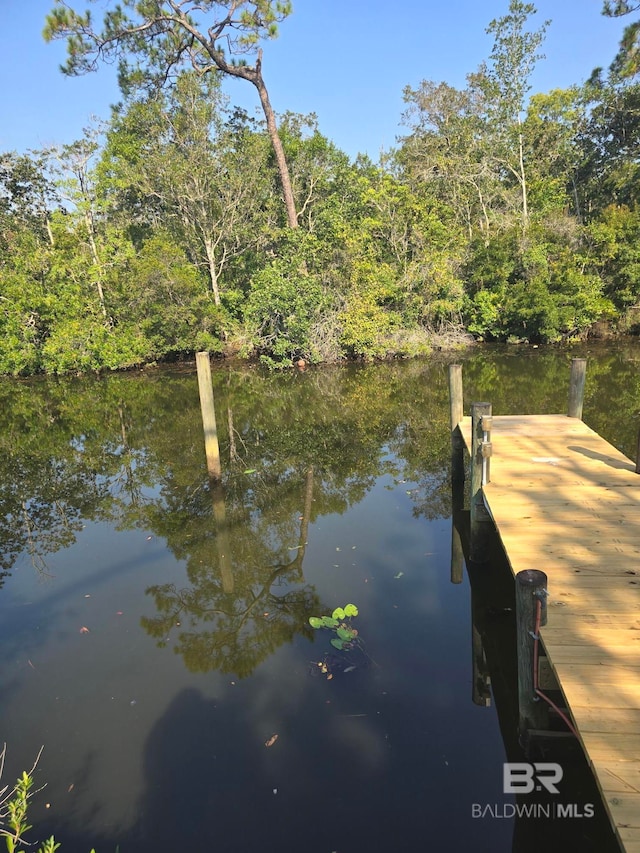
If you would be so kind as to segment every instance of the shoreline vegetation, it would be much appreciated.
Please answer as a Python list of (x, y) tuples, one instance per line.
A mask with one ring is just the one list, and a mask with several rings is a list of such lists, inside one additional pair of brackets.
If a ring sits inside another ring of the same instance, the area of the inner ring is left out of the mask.
[[(341, 357), (330, 361), (310, 361), (300, 356), (295, 356), (289, 360), (280, 360), (274, 363), (270, 358), (254, 354), (240, 355), (235, 350), (209, 352), (212, 366), (225, 364), (230, 367), (247, 368), (265, 367), (271, 370), (294, 370), (304, 372), (311, 367), (338, 367), (353, 364), (363, 365), (407, 360), (469, 353), (478, 346), (500, 344), (516, 348), (569, 348), (590, 342), (600, 345), (607, 342), (638, 341), (638, 333), (617, 332), (610, 327), (604, 327), (587, 336), (539, 344), (524, 339), (505, 341), (486, 341), (471, 335), (463, 329), (435, 334), (425, 346), (411, 353), (393, 351), (371, 357), (366, 355)], [(133, 364), (49, 372), (42, 370), (30, 373), (10, 374), (0, 374), (0, 379), (28, 379), (38, 377), (81, 377), (86, 375), (101, 376), (151, 371), (157, 368), (185, 369), (196, 365), (196, 353), (185, 352), (167, 357)]]
[[(315, 115), (273, 114), (263, 75), (263, 50), (292, 9), (289, 3), (233, 3), (239, 20), (224, 17), (225, 4), (207, 0), (179, 5), (199, 16), (223, 17), (203, 32), (199, 50), (177, 50), (196, 24), (171, 16), (163, 4), (126, 3), (126, 11), (106, 11), (102, 29), (71, 9), (57, 4), (47, 20), (46, 39), (66, 39), (71, 53), (63, 72), (72, 75), (94, 71), (103, 59), (120, 63), (122, 98), (107, 121), (95, 122), (75, 143), (22, 153), (0, 152), (0, 375), (58, 374), (108, 371), (189, 358), (196, 352), (258, 360), (270, 367), (416, 356), (472, 341), (542, 344), (640, 332), (640, 82), (619, 57), (584, 84), (532, 95), (530, 83), (550, 21), (534, 28), (534, 5), (511, 0), (506, 14), (487, 25), (494, 42), (491, 53), (460, 89), (428, 79), (404, 90), (403, 136), (375, 162), (362, 154), (353, 161), (320, 132)], [(222, 76), (239, 75), (257, 88), (265, 117), (260, 121), (232, 104), (220, 89)], [(136, 39), (141, 25), (154, 35), (147, 40)], [(233, 63), (234, 49), (245, 64)]]

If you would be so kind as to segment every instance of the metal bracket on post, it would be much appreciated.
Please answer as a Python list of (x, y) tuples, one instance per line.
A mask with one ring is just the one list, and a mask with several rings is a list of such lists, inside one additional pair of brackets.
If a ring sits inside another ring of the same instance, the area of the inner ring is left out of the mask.
[(547, 704), (540, 702), (536, 692), (534, 671), (537, 664), (534, 644), (539, 640), (536, 629), (537, 601), (541, 602), (539, 626), (545, 625), (547, 620), (547, 574), (538, 570), (524, 570), (517, 574), (515, 580), (516, 604), (516, 626), (518, 671), (519, 729), (522, 738), (530, 730), (544, 730), (548, 728)]
[(490, 433), (492, 408), (490, 402), (472, 403), (471, 483), (470, 508), (470, 559), (478, 563), (486, 561), (488, 557), (487, 523), (490, 517), (485, 505), (482, 490), (482, 486), (489, 482), (489, 460), (491, 453)]
[(483, 486), (490, 482), (490, 461), (492, 454), (491, 432), (493, 419), (491, 415), (483, 415), (481, 418), (481, 427), (483, 434), (480, 450), (482, 458), (482, 484)]

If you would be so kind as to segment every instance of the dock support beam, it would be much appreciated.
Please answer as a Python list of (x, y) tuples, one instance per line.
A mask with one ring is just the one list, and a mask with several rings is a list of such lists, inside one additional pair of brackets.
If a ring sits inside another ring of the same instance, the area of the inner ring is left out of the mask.
[(486, 402), (472, 403), (471, 415), (472, 419), (471, 475), (470, 516), (470, 559), (475, 562), (485, 562), (487, 558), (487, 539), (489, 531), (490, 517), (484, 502), (482, 487), (488, 481), (489, 463), (489, 458), (486, 451), (490, 449), (490, 443), (486, 440), (492, 412), (492, 405)]
[[(521, 737), (531, 730), (543, 730), (548, 728), (548, 711), (546, 703), (541, 700), (536, 691), (537, 639), (536, 628), (546, 624), (547, 575), (543, 572), (538, 570), (526, 570), (518, 573), (515, 580), (518, 677), (519, 731)], [(540, 603), (540, 620), (537, 626), (538, 603)]]
[(568, 416), (580, 419), (582, 419), (587, 359), (581, 358), (574, 358), (571, 362), (571, 369), (569, 395), (568, 410)]
[(222, 477), (213, 392), (209, 352), (203, 351), (196, 354), (196, 361), (199, 391), (205, 443), (205, 450), (209, 477), (214, 481), (219, 482)]

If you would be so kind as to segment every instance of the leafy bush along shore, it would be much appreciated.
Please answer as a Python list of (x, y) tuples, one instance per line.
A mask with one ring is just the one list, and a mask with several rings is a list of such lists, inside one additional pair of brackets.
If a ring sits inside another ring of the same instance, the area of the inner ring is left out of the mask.
[[(185, 49), (183, 67), (163, 67), (186, 35), (177, 18), (167, 30), (165, 4), (128, 4), (118, 39), (104, 44), (106, 59), (118, 50), (129, 63), (121, 75), (122, 99), (107, 122), (91, 127), (76, 143), (22, 154), (0, 153), (0, 373), (19, 375), (114, 369), (182, 357), (198, 350), (260, 358), (270, 365), (418, 355), (466, 332), (483, 340), (552, 342), (586, 337), (596, 328), (635, 333), (640, 327), (640, 212), (638, 205), (640, 86), (619, 61), (583, 85), (531, 95), (529, 83), (548, 25), (533, 28), (533, 5), (511, 0), (507, 14), (488, 25), (495, 46), (462, 89), (427, 80), (405, 90), (404, 136), (375, 163), (361, 156), (352, 161), (319, 131), (315, 117), (287, 113), (258, 122), (223, 96), (218, 73), (201, 73), (207, 62), (264, 88), (256, 52), (289, 14), (291, 6), (264, 1), (255, 15), (243, 18), (242, 63), (226, 65), (212, 44), (206, 57)], [(48, 19), (47, 38), (76, 38), (66, 73), (82, 73), (102, 35), (90, 39), (80, 17), (62, 6)], [(159, 16), (151, 40), (126, 39), (127, 26), (140, 24), (145, 15)], [(226, 4), (208, 2), (198, 4), (213, 20)]]
[[(32, 790), (34, 783), (34, 772), (43, 749), (41, 749), (32, 768), (29, 772), (23, 771), (11, 788), (7, 785), (0, 789), (0, 836), (4, 841), (8, 853), (25, 853), (25, 848), (35, 849), (34, 842), (26, 841), (25, 836), (33, 828), (28, 822), (29, 801), (36, 792)], [(53, 835), (37, 846), (37, 853), (55, 853), (61, 846), (60, 842), (56, 842)], [(5, 743), (0, 753), (0, 779), (2, 776), (7, 748)], [(93, 849), (89, 853), (96, 853)]]

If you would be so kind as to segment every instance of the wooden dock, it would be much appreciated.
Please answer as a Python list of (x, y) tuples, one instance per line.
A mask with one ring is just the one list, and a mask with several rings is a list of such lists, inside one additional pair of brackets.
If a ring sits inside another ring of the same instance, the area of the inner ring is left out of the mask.
[[(482, 487), (485, 503), (493, 520), (514, 574), (527, 569), (540, 569), (548, 575), (548, 621), (539, 634), (559, 684), (583, 748), (593, 770), (619, 842), (625, 851), (640, 851), (640, 479), (634, 464), (578, 418), (558, 415), (492, 417), (490, 481)], [(465, 417), (460, 424), (468, 449), (471, 445), (471, 419)]]

